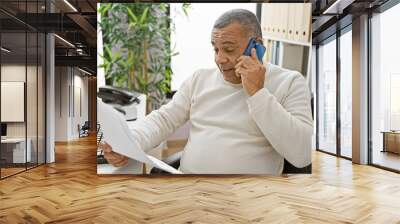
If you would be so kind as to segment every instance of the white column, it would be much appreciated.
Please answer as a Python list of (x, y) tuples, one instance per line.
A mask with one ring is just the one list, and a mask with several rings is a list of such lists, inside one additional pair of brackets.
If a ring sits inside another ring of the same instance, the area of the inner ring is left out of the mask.
[(47, 64), (46, 77), (46, 84), (47, 88), (46, 97), (47, 104), (46, 113), (47, 117), (46, 118), (46, 141), (47, 145), (46, 152), (46, 163), (51, 163), (55, 161), (55, 147), (54, 143), (55, 127), (55, 69), (54, 71), (55, 65), (55, 57), (54, 50), (55, 46), (54, 41), (54, 34), (47, 34), (46, 39), (47, 50), (46, 55)]
[(352, 29), (352, 71), (353, 75), (352, 84), (352, 95), (353, 93), (352, 107), (352, 159), (354, 163), (363, 164), (368, 164), (368, 59), (368, 42), (367, 38), (368, 30), (368, 19), (367, 15), (363, 15), (353, 20)]

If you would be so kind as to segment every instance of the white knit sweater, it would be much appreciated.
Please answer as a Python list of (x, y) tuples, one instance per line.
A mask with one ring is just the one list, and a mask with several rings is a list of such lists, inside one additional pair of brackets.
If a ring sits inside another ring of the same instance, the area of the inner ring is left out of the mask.
[(303, 167), (311, 163), (311, 138), (313, 130), (313, 123), (311, 115), (310, 96), (306, 82), (302, 75), (297, 72), (287, 70), (268, 63), (264, 88), (252, 96), (248, 96), (241, 84), (232, 84), (224, 80), (223, 76), (217, 68), (199, 70), (186, 80), (170, 102), (137, 122), (132, 131), (143, 150), (150, 150), (162, 142), (180, 126), (190, 119), (191, 129), (187, 145), (185, 146), (180, 168), (184, 173), (205, 174), (270, 174), (277, 175), (282, 172), (284, 158), (297, 167)]

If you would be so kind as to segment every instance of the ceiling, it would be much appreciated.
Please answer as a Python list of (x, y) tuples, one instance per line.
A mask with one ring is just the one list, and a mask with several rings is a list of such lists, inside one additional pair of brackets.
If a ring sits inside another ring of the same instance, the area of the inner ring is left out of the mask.
[[(92, 74), (96, 74), (96, 43), (97, 45), (96, 36), (97, 17), (96, 10), (96, 0), (0, 0), (0, 24), (2, 32), (2, 46), (7, 46), (7, 49), (13, 50), (7, 56), (10, 60), (20, 58), (26, 55), (30, 58), (36, 54), (38, 45), (41, 50), (42, 44), (37, 45), (35, 37), (40, 33), (48, 32), (57, 34), (55, 37), (55, 59), (56, 66), (61, 65), (76, 66), (88, 71)], [(25, 35), (20, 34), (27, 32), (27, 40), (25, 40)], [(29, 33), (35, 33), (35, 35)]]
[(312, 15), (312, 29), (313, 43), (316, 44), (334, 34), (337, 30), (345, 27), (351, 23), (354, 17), (358, 17), (360, 15), (369, 11), (372, 11), (389, 1), (387, 0), (313, 0), (312, 2), (313, 8)]

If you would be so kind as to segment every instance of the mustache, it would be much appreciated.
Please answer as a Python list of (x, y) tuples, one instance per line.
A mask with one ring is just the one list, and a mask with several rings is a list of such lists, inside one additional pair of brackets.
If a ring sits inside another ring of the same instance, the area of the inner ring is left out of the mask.
[(219, 67), (220, 71), (224, 71), (233, 70), (236, 68), (232, 67), (226, 68), (219, 65), (218, 64), (218, 69)]

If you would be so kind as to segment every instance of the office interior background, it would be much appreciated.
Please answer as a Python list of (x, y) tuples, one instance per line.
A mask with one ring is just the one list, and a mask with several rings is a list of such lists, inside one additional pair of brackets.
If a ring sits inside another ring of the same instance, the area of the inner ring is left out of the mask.
[[(95, 49), (93, 31), (96, 27), (96, 1), (62, 0), (1, 0), (0, 5), (0, 28), (1, 104), (2, 142), (0, 150), (1, 165), (0, 196), (0, 222), (11, 223), (36, 222), (66, 222), (77, 223), (87, 221), (97, 222), (180, 223), (196, 222), (211, 223), (291, 222), (358, 223), (399, 223), (399, 169), (398, 106), (399, 91), (396, 57), (399, 49), (397, 24), (399, 20), (400, 4), (394, 0), (320, 0), (310, 1), (312, 14), (309, 32), (312, 37), (306, 44), (299, 38), (294, 38), (276, 21), (262, 24), (268, 50), (267, 61), (300, 71), (306, 76), (314, 101), (314, 117), (315, 125), (312, 175), (288, 175), (280, 177), (258, 176), (214, 176), (156, 177), (122, 175), (104, 176), (96, 174), (96, 136), (79, 138), (77, 123), (83, 126), (83, 121), (96, 122), (96, 83), (103, 85), (105, 80), (96, 67), (95, 54), (79, 43)], [(172, 152), (182, 147), (168, 143), (182, 143), (186, 137), (186, 125), (165, 142)], [(188, 33), (182, 34), (184, 40), (180, 42), (179, 23), (183, 27), (189, 20), (183, 15), (176, 18), (178, 47), (185, 47)], [(172, 91), (179, 87), (180, 77), (185, 77), (185, 72), (179, 72), (179, 65), (175, 65), (176, 73), (172, 80)], [(285, 11), (285, 7), (274, 6), (281, 16)], [(215, 7), (199, 13), (206, 13), (205, 22)], [(184, 65), (194, 64), (194, 56), (187, 59)], [(193, 7), (188, 16), (195, 17), (197, 9)], [(266, 9), (256, 7), (255, 12), (259, 15)], [(10, 151), (17, 151), (15, 161), (11, 158)], [(5, 98), (3, 92), (12, 93), (12, 98)], [(302, 56), (302, 61), (285, 59)], [(89, 125), (94, 134), (97, 130), (96, 125)], [(6, 68), (17, 75), (6, 75)], [(16, 113), (8, 113), (8, 107), (12, 107)], [(63, 118), (62, 124), (57, 123), (58, 118)], [(184, 71), (192, 68), (181, 66)], [(8, 145), (9, 138), (15, 141)], [(14, 120), (3, 121), (3, 117)], [(55, 13), (51, 18), (49, 12)]]
[[(395, 24), (400, 18), (400, 5), (394, 1), (367, 3), (355, 2), (343, 4), (339, 3), (331, 11), (327, 10), (326, 15), (315, 20), (313, 24), (313, 76), (312, 87), (315, 98), (316, 124), (316, 143), (315, 148), (319, 151), (324, 152), (362, 164), (367, 164), (396, 172), (400, 172), (400, 146), (399, 135), (400, 125), (399, 114), (400, 110), (399, 67), (395, 56), (400, 46), (395, 40), (400, 37), (400, 33)], [(328, 15), (331, 13), (336, 13), (335, 9), (343, 13), (339, 16)], [(330, 21), (324, 23), (324, 19)]]
[[(0, 58), (1, 104), (0, 108), (1, 114), (0, 176), (1, 179), (30, 169), (46, 163), (51, 163), (55, 161), (55, 143), (79, 138), (79, 132), (84, 124), (95, 117), (96, 85), (96, 7), (95, 1), (87, 1), (72, 5), (62, 1), (31, 1), (18, 1), (1, 0), (0, 5), (0, 36), (1, 54)], [(89, 100), (93, 105), (89, 107)]]

